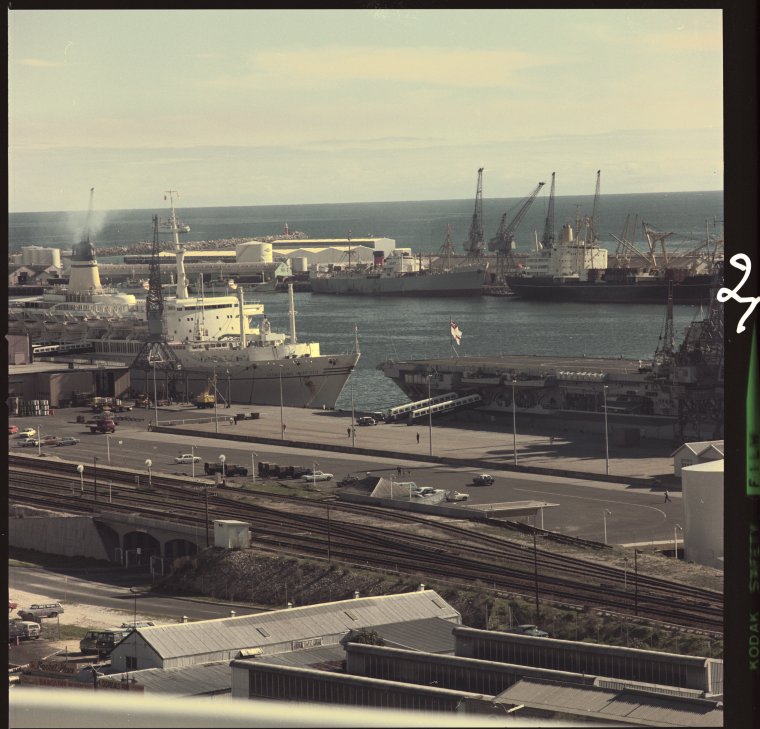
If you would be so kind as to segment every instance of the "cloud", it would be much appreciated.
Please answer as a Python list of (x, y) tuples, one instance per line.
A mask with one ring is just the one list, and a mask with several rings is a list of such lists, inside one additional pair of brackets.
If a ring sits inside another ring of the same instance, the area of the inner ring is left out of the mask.
[(43, 68), (44, 67), (62, 67), (66, 64), (59, 62), (55, 62), (43, 59), (37, 58), (23, 58), (18, 61), (20, 65)]
[(509, 50), (473, 50), (442, 48), (332, 47), (314, 50), (263, 51), (255, 53), (251, 59), (252, 73), (220, 76), (205, 83), (210, 86), (227, 87), (247, 87), (265, 83), (270, 85), (278, 78), (294, 80), (305, 86), (328, 83), (332, 85), (352, 81), (383, 81), (396, 83), (470, 87), (502, 86), (506, 83), (516, 83), (518, 71), (549, 64), (546, 56)]

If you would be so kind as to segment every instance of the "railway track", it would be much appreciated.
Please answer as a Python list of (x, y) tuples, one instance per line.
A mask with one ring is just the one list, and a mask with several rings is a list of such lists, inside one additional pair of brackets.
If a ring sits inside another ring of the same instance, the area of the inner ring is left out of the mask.
[[(720, 633), (724, 622), (722, 594), (642, 574), (633, 577), (610, 565), (530, 547), (440, 519), (362, 505), (331, 502), (245, 490), (245, 501), (239, 489), (224, 487), (208, 488), (189, 486), (183, 477), (154, 476), (151, 490), (136, 487), (133, 473), (111, 468), (104, 478), (113, 484), (111, 503), (95, 502), (90, 494), (81, 495), (79, 475), (71, 473), (72, 464), (21, 457), (22, 463), (10, 462), (9, 494), (14, 500), (43, 508), (89, 513), (104, 509), (133, 512), (164, 520), (169, 512), (174, 522), (205, 527), (205, 507), (211, 520), (224, 517), (250, 522), (254, 541), (262, 546), (310, 556), (324, 557), (386, 569), (427, 575), (459, 584), (478, 582), (497, 591), (532, 598), (538, 592), (541, 599), (581, 607), (592, 607), (625, 614), (635, 612), (639, 616)], [(260, 502), (265, 498), (271, 504), (282, 504), (282, 508)], [(247, 500), (250, 496), (259, 500), (254, 505)]]

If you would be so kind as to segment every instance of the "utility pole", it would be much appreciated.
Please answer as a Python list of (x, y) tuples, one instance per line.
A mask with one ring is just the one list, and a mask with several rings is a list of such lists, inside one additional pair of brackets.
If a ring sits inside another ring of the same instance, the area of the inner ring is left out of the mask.
[(539, 596), (538, 577), (537, 555), (536, 534), (535, 529), (533, 533), (534, 555), (534, 570), (535, 592), (535, 605), (536, 625), (538, 626), (540, 622)]

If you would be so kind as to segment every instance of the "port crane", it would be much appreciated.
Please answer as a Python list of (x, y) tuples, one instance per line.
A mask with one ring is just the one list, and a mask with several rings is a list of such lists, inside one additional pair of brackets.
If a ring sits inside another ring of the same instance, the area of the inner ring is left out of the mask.
[(554, 212), (555, 204), (555, 172), (552, 173), (550, 193), (544, 230), (541, 240), (541, 247), (550, 249), (554, 247), (556, 239), (555, 232), (555, 216)]
[(482, 198), (483, 194), (482, 180), (484, 168), (482, 166), (478, 171), (475, 206), (468, 237), (468, 240), (464, 242), (464, 249), (468, 257), (480, 257), (483, 253), (484, 242), (483, 221), (483, 216), (482, 212), (483, 202)]
[[(514, 233), (533, 203), (539, 192), (545, 183), (540, 181), (532, 192), (520, 203), (503, 214), (497, 233), (488, 243), (489, 251), (495, 251), (497, 255), (496, 270), (496, 279), (497, 283), (503, 283), (506, 273), (515, 269), (513, 254), (515, 247)], [(519, 208), (514, 216), (508, 221), (508, 217), (515, 207)]]

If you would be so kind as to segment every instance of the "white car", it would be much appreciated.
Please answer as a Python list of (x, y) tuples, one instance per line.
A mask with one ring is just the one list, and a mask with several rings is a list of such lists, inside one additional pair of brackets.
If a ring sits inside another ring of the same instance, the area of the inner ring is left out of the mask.
[(179, 456), (174, 459), (175, 464), (185, 464), (200, 463), (202, 459), (198, 456), (195, 456), (191, 454), (184, 454)]
[(302, 476), (302, 480), (310, 482), (325, 481), (329, 481), (333, 479), (333, 474), (327, 473), (320, 471), (314, 471), (313, 473), (304, 475)]
[(38, 447), (39, 443), (38, 439), (29, 437), (18, 441), (17, 446), (20, 447)]

